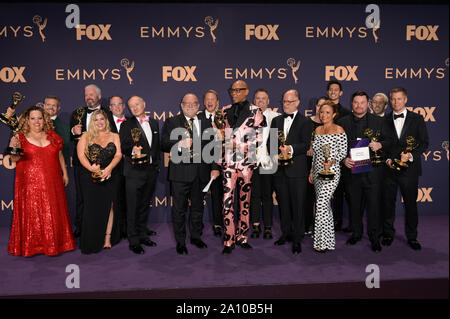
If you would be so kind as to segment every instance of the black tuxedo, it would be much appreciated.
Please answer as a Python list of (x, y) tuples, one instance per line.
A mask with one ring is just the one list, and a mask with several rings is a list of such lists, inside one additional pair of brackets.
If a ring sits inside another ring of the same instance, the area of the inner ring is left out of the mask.
[[(166, 119), (163, 129), (161, 144), (163, 152), (170, 153), (170, 158), (168, 176), (171, 186), (171, 194), (173, 198), (172, 216), (176, 243), (184, 245), (186, 236), (185, 213), (187, 211), (188, 199), (191, 199), (190, 218), (190, 229), (191, 239), (200, 239), (202, 234), (203, 224), (204, 194), (202, 190), (210, 180), (210, 176), (211, 168), (218, 169), (218, 165), (214, 163), (210, 164), (203, 162), (203, 156), (191, 159), (187, 155), (180, 163), (175, 163), (174, 159), (182, 154), (189, 154), (189, 150), (178, 151), (176, 144), (184, 137), (180, 136), (173, 138), (169, 137), (174, 129), (180, 128), (185, 129), (186, 116), (182, 113), (177, 116)], [(200, 137), (196, 135), (193, 144), (199, 143), (199, 150), (194, 145), (194, 153), (200, 153), (204, 148), (213, 138), (199, 142)], [(199, 126), (200, 136), (204, 134), (205, 131), (212, 132), (211, 127), (199, 119)]]
[[(300, 243), (304, 235), (305, 228), (304, 221), (304, 204), (306, 193), (308, 171), (306, 153), (310, 145), (312, 130), (312, 125), (310, 120), (297, 112), (286, 138), (286, 145), (291, 145), (293, 148), (293, 164), (286, 166), (278, 166), (277, 170), (274, 174), (274, 185), (280, 212), (280, 218), (282, 234), (284, 238), (291, 237), (295, 243)], [(271, 129), (284, 130), (284, 116), (281, 115), (274, 118), (271, 123)], [(271, 148), (270, 145), (271, 137), (269, 136), (268, 143), (269, 153)]]
[[(76, 190), (76, 209), (75, 226), (77, 230), (81, 229), (82, 222), (83, 200), (82, 191), (83, 187), (81, 184), (81, 171), (84, 169), (81, 164), (78, 158), (77, 151), (78, 140), (76, 140), (77, 136), (72, 133), (72, 128), (78, 124), (78, 120), (76, 118), (76, 112), (74, 111), (71, 116), (70, 125), (70, 139), (74, 145), (72, 157), (72, 164), (74, 168), (74, 175)], [(111, 111), (102, 106), (99, 108), (106, 112), (110, 125), (111, 131), (117, 133), (113, 120)], [(82, 132), (86, 132), (88, 127), (87, 118), (87, 113), (88, 107), (84, 107), (85, 111), (81, 119), (82, 128)]]
[[(149, 119), (149, 123), (152, 136), (150, 146), (143, 129), (136, 117), (131, 117), (121, 124), (120, 133), (121, 149), (124, 156), (123, 163), (123, 174), (125, 178), (126, 199), (127, 213), (127, 234), (130, 245), (138, 245), (141, 240), (148, 238), (147, 231), (148, 210), (155, 190), (156, 181), (160, 168), (161, 164), (159, 126), (157, 121), (153, 119)], [(142, 148), (141, 153), (150, 155), (151, 163), (136, 165), (131, 164), (132, 149), (135, 144), (132, 138), (131, 131), (134, 128), (140, 128), (141, 134), (139, 144)]]
[[(367, 206), (367, 228), (369, 239), (375, 241), (380, 233), (380, 225), (379, 220), (381, 212), (382, 197), (381, 195), (384, 177), (384, 165), (376, 166), (372, 166), (372, 171), (364, 173), (354, 174), (344, 165), (342, 165), (342, 174), (344, 181), (345, 189), (348, 196), (349, 204), (350, 217), (353, 233), (353, 237), (362, 237), (363, 229), (362, 217), (364, 210), (363, 206)], [(346, 116), (340, 119), (337, 123), (345, 130), (348, 142), (354, 141), (358, 138), (365, 138), (363, 131), (368, 128), (372, 129), (374, 133), (380, 132), (380, 142), (382, 146), (380, 152), (385, 153), (388, 151), (392, 143), (392, 138), (385, 121), (381, 118), (367, 112), (364, 117), (359, 120), (353, 115)], [(351, 145), (349, 145), (349, 154), (350, 154)], [(360, 129), (357, 128), (360, 124)]]
[[(211, 196), (212, 208), (213, 222), (215, 226), (223, 226), (223, 216), (222, 212), (223, 206), (223, 181), (222, 174), (218, 174), (220, 175), (214, 180), (210, 186), (210, 192)], [(205, 128), (212, 128), (212, 124), (211, 120), (207, 119), (206, 114), (203, 110), (202, 112), (198, 113), (197, 116)]]
[(400, 158), (400, 153), (405, 150), (407, 136), (413, 136), (418, 144), (417, 148), (411, 151), (413, 158), (413, 162), (407, 161), (408, 167), (405, 172), (401, 173), (386, 167), (386, 186), (383, 193), (384, 197), (384, 207), (382, 219), (384, 236), (393, 238), (395, 231), (393, 226), (395, 218), (395, 213), (397, 192), (399, 187), (404, 201), (406, 225), (405, 230), (406, 236), (408, 240), (417, 240), (418, 213), (416, 200), (418, 193), (418, 180), (422, 173), (421, 154), (427, 150), (429, 143), (429, 139), (427, 129), (424, 120), (422, 116), (413, 112), (407, 111), (405, 121), (399, 139), (395, 129), (393, 117), (392, 113), (386, 115), (384, 119), (393, 137), (393, 143), (388, 154), (388, 159)]

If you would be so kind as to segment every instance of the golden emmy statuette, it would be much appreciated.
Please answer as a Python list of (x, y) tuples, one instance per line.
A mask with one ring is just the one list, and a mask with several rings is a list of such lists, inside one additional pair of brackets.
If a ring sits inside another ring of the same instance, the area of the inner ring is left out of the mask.
[[(131, 163), (134, 165), (138, 165), (145, 164), (149, 162), (149, 156), (146, 154), (134, 154), (131, 159)], [(131, 131), (131, 135), (136, 147), (140, 147), (139, 143), (142, 132), (139, 128), (133, 128)]]
[[(324, 169), (318, 173), (318, 179), (323, 180), (333, 180), (335, 176), (335, 173), (326, 169)], [(324, 159), (324, 162), (329, 162), (330, 160), (330, 158), (331, 148), (329, 144), (326, 144), (322, 145), (322, 151)]]
[[(19, 129), (19, 122), (17, 117), (15, 114), (11, 115), (10, 116), (7, 112), (5, 113), (0, 114), (0, 119), (3, 123), (7, 125), (16, 133)], [(12, 96), (12, 103), (10, 107), (11, 109), (15, 110), (16, 107), (24, 100), (25, 96), (18, 92), (14, 92)]]
[[(100, 149), (96, 148), (90, 148), (88, 153), (87, 156), (92, 162), (94, 164), (100, 165), (99, 161)], [(99, 183), (105, 181), (100, 177), (102, 174), (103, 170), (99, 170), (101, 171), (93, 172), (91, 173), (92, 181), (95, 183)]]
[(215, 113), (214, 120), (214, 122), (217, 128), (220, 130), (221, 134), (221, 140), (223, 141), (225, 138), (225, 131), (224, 133), (225, 128), (224, 115), (222, 111), (223, 110), (218, 109)]
[[(419, 145), (413, 136), (408, 136), (406, 139), (406, 145), (405, 149), (403, 153), (408, 153), (417, 148)], [(401, 156), (400, 159), (396, 158), (393, 160), (392, 165), (393, 169), (397, 170), (397, 171), (401, 172), (405, 170), (409, 167), (407, 163), (402, 161), (401, 160)]]
[[(293, 164), (293, 160), (292, 157), (294, 157), (290, 154), (289, 154), (285, 156), (284, 155), (280, 153), (278, 156), (278, 165), (281, 166), (285, 166)], [(286, 139), (283, 131), (279, 130), (278, 133), (278, 139), (281, 147), (284, 147), (285, 145)]]
[(17, 141), (14, 146), (10, 147), (7, 147), (6, 152), (6, 153), (10, 155), (21, 156), (24, 154), (24, 150), (22, 149), (17, 135), (16, 136)]
[[(364, 130), (364, 135), (372, 142), (379, 142), (380, 138), (380, 132), (378, 131), (374, 134), (373, 130), (374, 129), (368, 128)], [(384, 163), (385, 161), (382, 155), (379, 150), (372, 153), (371, 160), (372, 166), (377, 166)]]
[[(80, 107), (75, 110), (75, 120), (79, 121), (78, 122), (78, 125), (80, 125), (82, 124), (81, 121), (84, 115), (85, 111), (86, 110), (82, 107)], [(76, 135), (75, 140), (79, 140), (81, 138), (81, 134), (77, 136)]]
[[(192, 128), (189, 122), (190, 121), (186, 121), (185, 120), (184, 125), (186, 129), (184, 138), (193, 138), (193, 133)], [(190, 157), (191, 159), (199, 155), (196, 153), (194, 153), (193, 149), (193, 145), (191, 145), (190, 150)]]

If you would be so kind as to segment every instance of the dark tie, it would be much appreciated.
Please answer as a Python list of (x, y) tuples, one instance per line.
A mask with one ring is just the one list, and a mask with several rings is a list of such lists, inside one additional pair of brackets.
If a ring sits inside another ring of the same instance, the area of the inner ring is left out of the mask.
[(285, 118), (290, 117), (292, 120), (294, 116), (293, 112), (292, 114), (288, 114), (284, 113), (283, 116)]
[(404, 114), (402, 113), (398, 115), (394, 114), (394, 120), (396, 120), (398, 118), (404, 118)]
[(198, 133), (194, 120), (194, 118), (192, 118), (190, 119), (192, 130), (193, 135), (192, 138), (195, 139), (198, 137)]
[(91, 109), (87, 108), (87, 113), (89, 114), (97, 110), (98, 109)]

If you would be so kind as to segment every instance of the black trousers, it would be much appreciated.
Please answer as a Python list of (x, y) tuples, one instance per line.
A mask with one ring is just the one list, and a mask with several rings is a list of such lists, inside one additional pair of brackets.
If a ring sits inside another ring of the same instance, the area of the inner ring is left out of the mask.
[(81, 231), (82, 220), (83, 210), (84, 205), (83, 204), (83, 198), (82, 193), (83, 187), (81, 181), (81, 175), (84, 168), (79, 165), (74, 165), (74, 176), (76, 192), (76, 211), (75, 220), (74, 224), (76, 229)]
[(158, 176), (158, 170), (153, 165), (150, 169), (150, 175), (148, 178), (138, 177), (133, 177), (125, 176), (126, 199), (127, 213), (127, 235), (130, 245), (139, 245), (140, 240), (148, 238), (147, 231), (147, 225), (149, 209), (155, 189), (157, 174)]
[[(349, 199), (349, 203), (350, 219), (354, 237), (362, 237), (363, 233), (363, 210), (362, 206), (364, 202), (367, 213), (367, 232), (370, 240), (377, 240), (381, 232), (380, 223), (380, 211), (382, 206), (381, 202), (382, 198), (381, 193), (382, 189), (381, 180), (376, 178), (370, 179), (367, 173), (362, 173), (360, 174), (355, 174), (345, 179), (345, 191), (347, 192)], [(375, 168), (374, 169), (382, 170), (385, 168)]]
[(203, 185), (198, 177), (191, 182), (179, 182), (171, 181), (171, 188), (173, 199), (172, 218), (176, 242), (180, 244), (185, 244), (186, 234), (186, 214), (188, 206), (188, 200), (191, 200), (189, 219), (190, 237), (193, 238), (200, 239), (202, 234), (203, 226), (204, 194), (201, 187)]
[(221, 226), (223, 226), (223, 216), (222, 212), (223, 204), (223, 178), (221, 173), (211, 184), (210, 188), (212, 208), (213, 221), (214, 225)]
[(126, 234), (127, 232), (127, 217), (126, 210), (127, 212), (126, 201), (126, 186), (125, 177), (121, 174), (119, 174), (118, 179), (119, 190), (118, 193), (118, 207), (114, 209), (114, 212), (118, 214), (118, 218), (120, 229), (121, 234)]
[(262, 211), (263, 222), (265, 227), (272, 227), (273, 221), (273, 200), (272, 196), (273, 188), (273, 174), (260, 174), (259, 167), (253, 171), (252, 180), (252, 188), (250, 206), (250, 221), (252, 224), (259, 223), (261, 218), (261, 207)]
[(400, 188), (400, 192), (404, 202), (405, 212), (405, 233), (408, 240), (417, 240), (418, 214), (417, 204), (418, 188), (418, 176), (410, 177), (404, 177), (390, 168), (386, 173), (386, 182), (383, 190), (384, 204), (382, 218), (382, 227), (384, 236), (393, 238), (395, 233), (394, 224), (395, 218), (396, 200), (399, 187)]
[(274, 176), (274, 185), (280, 212), (280, 220), (282, 235), (283, 238), (288, 236), (292, 238), (294, 242), (299, 243), (301, 242), (304, 236), (305, 229), (304, 216), (304, 202), (306, 194), (307, 178), (303, 177), (293, 178), (285, 176), (283, 171), (283, 175)]

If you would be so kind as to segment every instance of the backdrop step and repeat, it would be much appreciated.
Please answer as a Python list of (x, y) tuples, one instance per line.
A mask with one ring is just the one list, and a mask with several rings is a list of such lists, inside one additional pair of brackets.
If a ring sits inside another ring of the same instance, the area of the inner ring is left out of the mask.
[[(219, 92), (221, 106), (231, 103), (227, 90), (236, 79), (243, 79), (249, 84), (251, 99), (256, 88), (266, 88), (270, 95), (270, 107), (280, 110), (281, 93), (292, 88), (298, 89), (301, 95), (300, 111), (307, 116), (313, 115), (313, 98), (325, 95), (327, 81), (336, 79), (342, 82), (344, 92), (340, 103), (350, 109), (350, 95), (357, 90), (364, 90), (371, 96), (378, 92), (388, 93), (391, 88), (401, 86), (408, 90), (408, 108), (424, 116), (430, 137), (429, 149), (422, 156), (424, 169), (419, 184), (418, 206), (421, 215), (448, 214), (448, 137), (449, 9), (447, 5), (383, 5), (375, 6), (343, 4), (296, 4), (188, 4), (114, 3), (78, 4), (80, 28), (72, 28), (78, 12), (65, 4), (4, 4), (0, 5), (0, 89), (1, 113), (10, 105), (12, 92), (19, 91), (27, 97), (17, 109), (19, 114), (28, 106), (42, 101), (46, 94), (57, 94), (62, 100), (61, 118), (68, 123), (72, 110), (84, 105), (83, 87), (94, 82), (102, 91), (102, 104), (107, 105), (109, 96), (118, 94), (126, 98), (132, 95), (141, 95), (147, 103), (148, 114), (159, 121), (161, 129), (165, 120), (180, 111), (179, 103), (184, 93), (193, 92), (201, 99), (205, 91), (212, 88)], [(13, 208), (14, 188), (14, 166), (4, 153), (0, 158), (0, 225), (10, 225)], [(171, 204), (167, 179), (167, 167), (160, 171), (150, 221), (169, 221)], [(3, 123), (0, 127), (0, 146), (6, 149), (11, 131)], [(74, 183), (72, 178), (67, 191), (71, 213), (74, 214)], [(379, 22), (379, 28), (372, 29), (366, 22)], [(399, 198), (398, 214), (403, 215)]]

